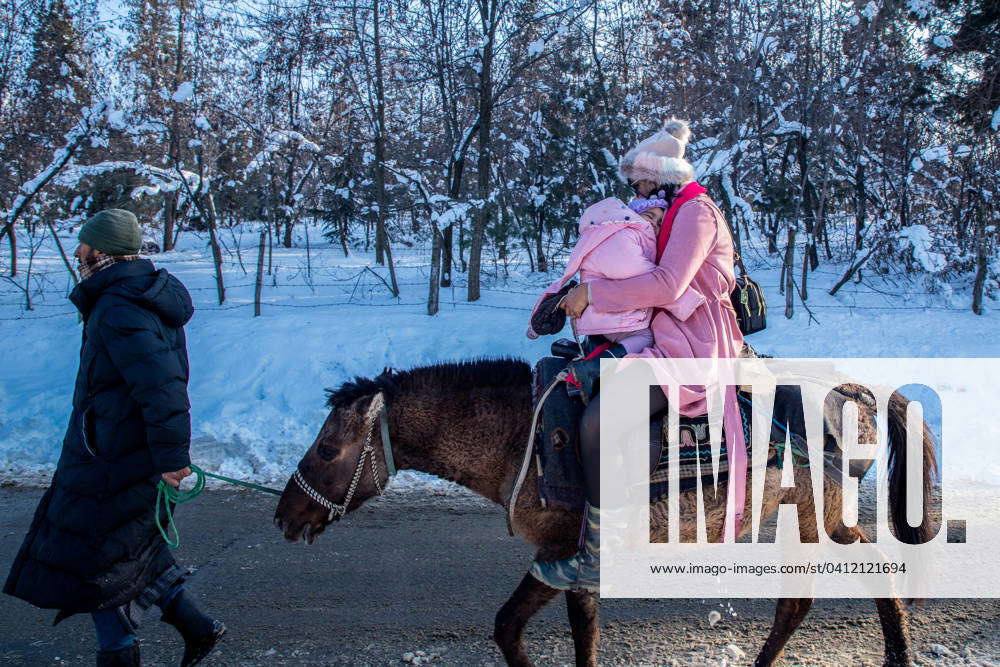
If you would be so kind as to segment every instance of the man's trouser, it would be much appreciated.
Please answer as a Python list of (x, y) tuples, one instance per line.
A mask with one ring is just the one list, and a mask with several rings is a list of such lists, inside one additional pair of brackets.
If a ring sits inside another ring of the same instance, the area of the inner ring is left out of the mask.
[[(136, 639), (135, 629), (118, 608), (109, 608), (92, 613), (97, 638), (98, 650), (106, 652), (117, 651), (125, 648), (135, 643)], [(183, 582), (178, 581), (165, 592), (155, 603), (162, 612), (184, 587)]]

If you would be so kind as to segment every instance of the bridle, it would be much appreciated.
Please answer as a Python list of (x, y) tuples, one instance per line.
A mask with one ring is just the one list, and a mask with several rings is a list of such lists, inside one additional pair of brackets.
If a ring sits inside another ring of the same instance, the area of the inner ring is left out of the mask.
[(345, 515), (356, 491), (357, 486), (364, 471), (366, 459), (370, 462), (370, 468), (379, 497), (385, 494), (380, 477), (375, 454), (375, 449), (372, 443), (375, 431), (375, 419), (379, 420), (381, 437), (387, 474), (387, 481), (397, 473), (389, 437), (387, 411), (383, 392), (379, 392), (373, 398), (366, 415), (367, 433), (349, 487), (341, 504), (336, 504), (325, 497), (307, 482), (300, 469), (296, 470), (292, 478), (304, 493), (316, 503), (329, 510), (327, 521), (330, 522)]

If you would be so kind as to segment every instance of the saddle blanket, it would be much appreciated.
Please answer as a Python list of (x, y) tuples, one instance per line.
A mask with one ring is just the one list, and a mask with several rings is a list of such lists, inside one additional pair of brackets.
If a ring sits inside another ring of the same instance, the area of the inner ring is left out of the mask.
[[(534, 452), (539, 493), (543, 507), (579, 510), (585, 506), (585, 490), (580, 453), (579, 424), (584, 408), (580, 398), (569, 396), (563, 387), (557, 386), (549, 395), (540, 412), (534, 439)], [(728, 478), (727, 450), (724, 435), (721, 439), (717, 478), (713, 473), (711, 440), (707, 416), (693, 417), (680, 416), (680, 492), (694, 488), (700, 474), (703, 485), (724, 484)], [(655, 502), (666, 498), (669, 489), (667, 416), (665, 411), (650, 420), (650, 501)], [(571, 360), (559, 357), (544, 357), (536, 365), (534, 376), (534, 401), (538, 399)], [(747, 395), (739, 401), (745, 441), (749, 449), (751, 441), (752, 408)], [(772, 450), (768, 465), (778, 463)]]

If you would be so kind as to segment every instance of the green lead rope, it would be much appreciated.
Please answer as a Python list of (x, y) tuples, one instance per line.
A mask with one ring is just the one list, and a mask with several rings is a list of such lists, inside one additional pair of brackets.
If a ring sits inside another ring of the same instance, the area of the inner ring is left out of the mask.
[[(195, 476), (195, 484), (190, 490), (184, 491), (169, 485), (162, 479), (158, 482), (156, 502), (154, 509), (156, 525), (161, 535), (170, 548), (177, 548), (180, 543), (180, 536), (173, 518), (173, 506), (186, 503), (194, 499), (204, 491), (206, 478), (208, 477), (254, 490), (280, 496), (283, 491), (207, 472), (193, 464), (189, 467)], [(165, 524), (161, 518), (161, 506), (166, 519)]]

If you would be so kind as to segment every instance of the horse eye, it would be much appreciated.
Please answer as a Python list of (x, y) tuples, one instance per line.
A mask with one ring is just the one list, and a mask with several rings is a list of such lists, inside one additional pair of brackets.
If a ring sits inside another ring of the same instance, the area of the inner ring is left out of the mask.
[(322, 459), (326, 461), (330, 461), (337, 457), (339, 453), (339, 449), (338, 448), (326, 445), (323, 445), (318, 448), (317, 452)]

